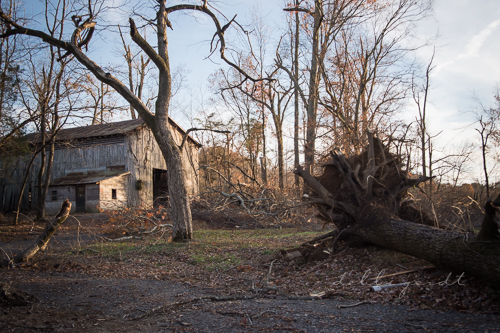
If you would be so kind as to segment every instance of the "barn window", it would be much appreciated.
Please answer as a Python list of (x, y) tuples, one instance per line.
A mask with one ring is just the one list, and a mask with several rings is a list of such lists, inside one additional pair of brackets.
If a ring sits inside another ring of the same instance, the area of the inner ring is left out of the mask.
[(57, 201), (57, 190), (53, 190), (52, 193), (51, 197), (52, 201)]
[(112, 189), (112, 199), (117, 199), (117, 190), (116, 189)]

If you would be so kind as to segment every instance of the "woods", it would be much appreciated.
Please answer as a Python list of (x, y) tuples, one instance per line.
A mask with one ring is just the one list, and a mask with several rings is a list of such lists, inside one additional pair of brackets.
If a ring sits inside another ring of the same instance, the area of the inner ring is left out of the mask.
[[(333, 256), (342, 245), (373, 244), (426, 260), (436, 266), (467, 274), (492, 283), (499, 279), (498, 224), (495, 217), (499, 204), (496, 176), (499, 100), (497, 95), (493, 106), (480, 106), (471, 125), (478, 136), (465, 142), (439, 143), (443, 131), (434, 129), (430, 114), (437, 51), (431, 38), (419, 36), (419, 30), (432, 13), (433, 1), (289, 0), (271, 25), (258, 5), (254, 8), (250, 20), (211, 0), (181, 2), (160, 0), (150, 4), (134, 3), (113, 7), (106, 0), (84, 3), (65, 0), (45, 1), (39, 23), (24, 14), (21, 4), (2, 3), (0, 41), (1, 71), (0, 75), (2, 206), (14, 208), (16, 225), (21, 214), (33, 211), (39, 221), (46, 217), (46, 203), (53, 193), (49, 193), (55, 150), (62, 148), (59, 132), (70, 127), (103, 124), (117, 120), (141, 118), (151, 131), (167, 169), (143, 170), (144, 178), (128, 178), (125, 163), (96, 166), (64, 170), (65, 175), (79, 176), (121, 170), (120, 188), (105, 187), (110, 201), (117, 200), (117, 190), (137, 193), (151, 186), (164, 201), (148, 204), (140, 222), (161, 204), (167, 207), (162, 219), (171, 220), (171, 242), (185, 242), (194, 238), (192, 204), (197, 210), (194, 215), (203, 220), (223, 219), (238, 227), (286, 227), (299, 220), (318, 221), (337, 229), (313, 243)], [(201, 54), (217, 66), (202, 81), (207, 90), (197, 94), (186, 88), (183, 66), (197, 68), (194, 63), (180, 64), (178, 37), (200, 45)], [(91, 193), (85, 186), (106, 180), (100, 178), (89, 183), (61, 184), (75, 186), (75, 207), (78, 187), (82, 198)], [(193, 159), (184, 143), (191, 139), (201, 158)], [(108, 145), (122, 133), (101, 133), (98, 137), (110, 136)], [(27, 141), (26, 133), (38, 133), (39, 140)], [(133, 206), (120, 191), (121, 206)], [(197, 191), (188, 191), (188, 183), (197, 185)], [(144, 152), (154, 144), (145, 143)]]

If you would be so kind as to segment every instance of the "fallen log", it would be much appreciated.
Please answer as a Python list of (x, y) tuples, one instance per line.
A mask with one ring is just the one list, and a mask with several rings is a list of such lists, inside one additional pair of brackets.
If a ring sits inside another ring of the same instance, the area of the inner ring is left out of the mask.
[[(399, 157), (391, 154), (381, 141), (369, 134), (369, 144), (362, 154), (347, 159), (338, 150), (331, 153), (332, 161), (324, 165), (324, 173), (320, 176), (314, 177), (300, 167), (295, 171), (312, 190), (308, 200), (317, 208), (323, 220), (331, 222), (342, 232), (342, 239), (352, 238), (424, 259), (438, 267), (446, 268), (459, 273), (463, 273), (489, 282), (496, 286), (500, 280), (500, 239), (497, 225), (494, 219), (496, 213), (500, 208), (500, 195), (493, 202), (488, 201), (485, 208), (486, 214), (479, 236), (469, 233), (443, 230), (417, 223), (424, 221), (428, 224), (429, 218), (422, 218), (418, 221), (408, 221), (399, 217), (415, 215), (407, 213), (406, 197), (407, 189), (431, 178), (428, 177), (412, 177), (402, 169)], [(317, 237), (318, 240), (333, 236), (328, 234), (323, 237)]]
[(3, 259), (0, 263), (0, 267), (9, 267), (17, 263), (27, 262), (37, 254), (41, 250), (45, 250), (51, 238), (55, 233), (58, 229), (61, 224), (66, 220), (69, 215), (71, 208), (71, 204), (67, 198), (61, 205), (61, 209), (57, 215), (51, 220), (47, 224), (44, 230), (41, 235), (37, 237), (33, 244), (21, 253), (16, 255), (12, 258)]
[(350, 232), (367, 242), (420, 258), (424, 259), (438, 267), (449, 269), (460, 274), (461, 273), (478, 278), (496, 285), (500, 279), (500, 242), (489, 242), (477, 241), (474, 235), (442, 230), (408, 221), (391, 219), (384, 219), (370, 225), (358, 226), (352, 228)]

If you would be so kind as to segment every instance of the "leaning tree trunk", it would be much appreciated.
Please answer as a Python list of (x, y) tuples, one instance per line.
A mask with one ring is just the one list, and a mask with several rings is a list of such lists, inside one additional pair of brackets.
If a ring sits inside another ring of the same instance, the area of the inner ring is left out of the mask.
[(193, 238), (192, 223), (192, 218), (187, 187), (186, 173), (183, 167), (182, 158), (182, 151), (173, 138), (168, 121), (168, 117), (162, 121), (157, 121), (157, 128), (153, 132), (160, 147), (167, 165), (168, 188), (171, 207), (172, 220), (177, 222), (173, 223), (172, 234), (172, 241), (176, 242), (188, 240)]
[(401, 169), (400, 158), (391, 154), (381, 141), (369, 134), (369, 146), (362, 154), (347, 159), (339, 152), (332, 152), (332, 162), (325, 165), (324, 174), (316, 178), (310, 175), (308, 171), (298, 167), (296, 172), (312, 190), (309, 201), (318, 208), (320, 215), (325, 221), (334, 223), (342, 233), (343, 238), (350, 237), (427, 260), (437, 266), (468, 274), (494, 284), (500, 282), (500, 237), (494, 217), (500, 206), (500, 196), (493, 202), (488, 202), (486, 206), (486, 214), (481, 231), (477, 237), (473, 234), (447, 231), (405, 220), (410, 208), (405, 197), (407, 189), (429, 179), (429, 177), (412, 178)]
[[(167, 14), (165, 7), (165, 1), (161, 1), (157, 19), (158, 55), (162, 60), (159, 68), (159, 76), (158, 95), (156, 103), (156, 122), (151, 127), (167, 164), (167, 174), (173, 224), (172, 233), (172, 241), (177, 242), (192, 239), (192, 219), (189, 200), (186, 177), (182, 162), (182, 152), (180, 147), (175, 141), (171, 131), (169, 119), (169, 106), (171, 95), (171, 76), (168, 52), (168, 48), (167, 27), (168, 23)], [(134, 27), (132, 34), (137, 38), (138, 34)]]
[(427, 260), (436, 266), (446, 268), (458, 273), (462, 273), (496, 284), (500, 281), (500, 242), (486, 242), (477, 240), (474, 235), (442, 230), (408, 221), (389, 219), (381, 219), (363, 226), (356, 226), (349, 232), (367, 242)]
[(12, 258), (8, 258), (7, 260), (0, 260), (0, 267), (7, 267), (12, 265), (16, 263), (27, 262), (32, 258), (41, 250), (45, 250), (51, 238), (55, 233), (58, 229), (61, 224), (66, 220), (69, 215), (71, 208), (71, 204), (67, 198), (62, 204), (60, 212), (53, 219), (47, 223), (46, 227), (41, 235), (37, 237), (37, 238), (33, 244), (20, 254), (16, 255)]

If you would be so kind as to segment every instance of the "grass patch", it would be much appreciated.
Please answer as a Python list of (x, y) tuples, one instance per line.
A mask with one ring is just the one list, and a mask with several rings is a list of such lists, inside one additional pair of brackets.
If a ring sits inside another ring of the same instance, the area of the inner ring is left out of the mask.
[[(164, 240), (155, 240), (151, 239), (116, 242), (101, 242), (95, 243), (89, 247), (103, 257), (116, 258), (120, 259), (134, 257), (149, 260), (153, 257), (159, 257), (162, 261), (161, 257), (180, 256), (197, 267), (208, 271), (219, 270), (225, 270), (260, 259), (267, 260), (281, 249), (294, 247), (322, 233), (318, 232), (301, 232), (293, 228), (282, 229), (232, 230), (203, 230), (195, 232), (193, 241), (182, 243), (174, 243)], [(167, 266), (155, 260), (154, 266)]]
[(226, 270), (235, 266), (241, 265), (242, 261), (239, 257), (234, 254), (222, 253), (209, 253), (207, 254), (195, 254), (192, 256), (194, 260), (193, 261), (194, 264), (203, 266), (206, 270)]
[(174, 243), (166, 241), (158, 241), (152, 242), (141, 240), (133, 240), (135, 241), (113, 242), (108, 242), (102, 241), (91, 245), (90, 249), (96, 251), (100, 254), (106, 256), (110, 256), (130, 254), (144, 255), (149, 254), (169, 254), (174, 252), (179, 249), (182, 249), (188, 246), (186, 243)]

